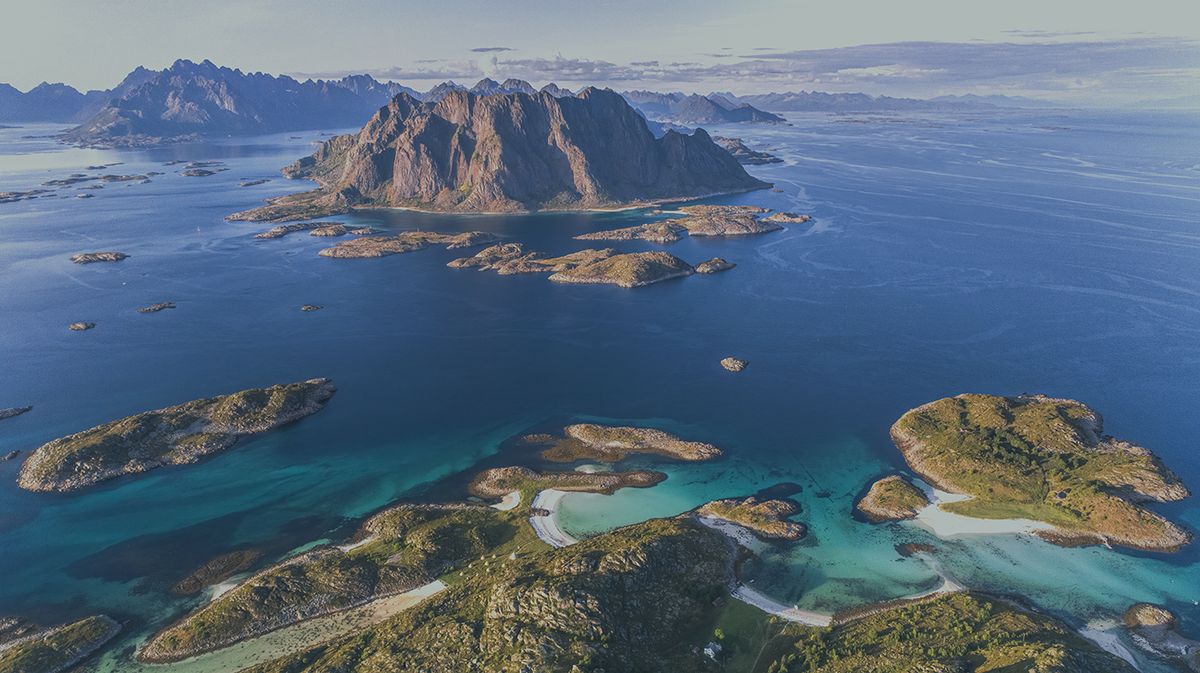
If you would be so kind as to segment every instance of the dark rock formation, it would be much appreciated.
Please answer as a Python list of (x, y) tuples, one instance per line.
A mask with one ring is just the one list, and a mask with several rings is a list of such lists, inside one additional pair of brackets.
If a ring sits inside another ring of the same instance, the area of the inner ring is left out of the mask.
[(6, 419), (21, 415), (32, 410), (33, 406), (25, 406), (21, 407), (5, 408), (0, 409), (0, 420)]
[(743, 165), (759, 165), (775, 163), (782, 163), (783, 160), (766, 152), (754, 150), (746, 146), (741, 139), (717, 136), (712, 139), (727, 150)]
[(153, 313), (176, 308), (174, 302), (166, 301), (168, 302), (161, 302), (142, 307), (136, 310), (140, 313)]
[(398, 95), (356, 134), (336, 137), (322, 144), (318, 151), (284, 170), (287, 177), (316, 179), (322, 189), (276, 199), (268, 206), (235, 215), (230, 219), (278, 220), (338, 212), (357, 206), (394, 206), (443, 211), (518, 212), (541, 209), (564, 210), (612, 207), (750, 190), (770, 186), (748, 175), (736, 160), (700, 130), (689, 136), (671, 132), (656, 140), (641, 117), (617, 93), (590, 88), (575, 97), (556, 98), (548, 93), (479, 95), (454, 90), (437, 103), (422, 103), (405, 94)]

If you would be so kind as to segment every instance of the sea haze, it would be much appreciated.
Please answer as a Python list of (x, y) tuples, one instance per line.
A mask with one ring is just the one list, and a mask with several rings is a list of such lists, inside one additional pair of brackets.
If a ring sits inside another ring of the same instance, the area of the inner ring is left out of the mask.
[[(1200, 622), (1200, 552), (1197, 545), (1173, 555), (1061, 548), (1024, 536), (940, 540), (910, 524), (872, 526), (851, 517), (854, 500), (874, 476), (904, 467), (887, 429), (907, 408), (959, 392), (1039, 392), (1082, 400), (1106, 416), (1106, 431), (1151, 448), (1194, 490), (1200, 489), (1200, 229), (1200, 120), (1165, 114), (1041, 110), (954, 114), (788, 115), (793, 125), (734, 125), (708, 128), (786, 160), (749, 170), (778, 188), (716, 201), (812, 213), (814, 221), (771, 234), (730, 240), (687, 238), (665, 249), (693, 264), (720, 255), (738, 268), (637, 289), (557, 285), (535, 275), (503, 276), (444, 266), (464, 251), (427, 250), (379, 259), (331, 260), (315, 253), (336, 241), (299, 232), (274, 241), (251, 238), (269, 225), (224, 222), (224, 215), (311, 185), (282, 180), (277, 171), (325, 136), (310, 132), (122, 151), (71, 149), (43, 136), (57, 127), (0, 128), (0, 191), (26, 190), (73, 173), (164, 174), (93, 190), (65, 187), (36, 199), (0, 205), (0, 407), (34, 405), (33, 412), (0, 423), (0, 449), (30, 451), (44, 442), (118, 417), (214, 394), (320, 376), (331, 377), (340, 391), (323, 412), (197, 465), (159, 471), (65, 496), (26, 493), (14, 485), (20, 459), (0, 464), (0, 614), (26, 614), (48, 623), (99, 611), (136, 621), (122, 637), (130, 645), (178, 615), (187, 603), (167, 593), (170, 582), (219, 552), (260, 543), (280, 554), (315, 540), (344, 535), (350, 522), (398, 498), (455, 499), (463, 491), (430, 485), (494, 455), (513, 434), (574, 419), (645, 423), (724, 447), (727, 457), (711, 464), (662, 467), (670, 479), (653, 489), (566, 498), (562, 515), (568, 531), (581, 535), (792, 481), (811, 535), (796, 547), (767, 550), (755, 570), (758, 590), (804, 608), (834, 610), (926, 590), (939, 581), (927, 564), (897, 555), (898, 542), (935, 542), (947, 571), (967, 587), (1020, 594), (1077, 625), (1118, 615), (1133, 601), (1162, 602), (1192, 626)], [(647, 212), (475, 217), (365, 211), (327, 219), (384, 229), (485, 230), (552, 254), (590, 246), (573, 235), (644, 222)], [(1200, 499), (1155, 508), (1194, 529), (1200, 528)], [(113, 249), (131, 256), (116, 264), (73, 265), (70, 254)], [(225, 172), (185, 178), (173, 160), (224, 162)], [(750, 360), (743, 374), (729, 374), (717, 362), (729, 354)], [(137, 307), (172, 300), (177, 309), (142, 315)], [(105, 666), (123, 671), (119, 646), (105, 655)], [(621, 251), (659, 249), (640, 242), (612, 242)], [(93, 331), (69, 332), (74, 321), (96, 322)]]

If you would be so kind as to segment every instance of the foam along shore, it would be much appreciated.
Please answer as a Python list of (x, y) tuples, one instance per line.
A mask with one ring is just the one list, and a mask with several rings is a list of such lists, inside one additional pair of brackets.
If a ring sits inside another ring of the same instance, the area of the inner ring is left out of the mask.
[(554, 489), (548, 489), (538, 492), (530, 506), (535, 510), (545, 510), (546, 514), (540, 516), (536, 514), (530, 517), (529, 521), (535, 533), (539, 539), (553, 547), (558, 548), (569, 546), (580, 541), (562, 529), (558, 517), (558, 508), (562, 500), (569, 492)]
[(307, 649), (316, 644), (365, 629), (416, 605), (448, 588), (440, 579), (405, 592), (382, 598), (345, 610), (302, 621), (234, 644), (214, 651), (198, 655), (169, 665), (134, 663), (129, 673), (148, 673), (168, 669), (174, 673), (223, 673), (237, 671), (293, 653)]
[(499, 511), (510, 511), (516, 508), (521, 503), (521, 494), (520, 490), (514, 490), (505, 495), (499, 503), (492, 504), (491, 507)]
[(973, 496), (962, 494), (955, 494), (940, 490), (919, 479), (912, 479), (913, 484), (924, 492), (930, 504), (920, 510), (912, 521), (943, 539), (959, 536), (980, 535), (1009, 535), (1032, 534), (1053, 529), (1052, 525), (1042, 522), (1026, 519), (985, 519), (967, 516), (950, 512), (941, 508), (939, 504), (968, 500)]

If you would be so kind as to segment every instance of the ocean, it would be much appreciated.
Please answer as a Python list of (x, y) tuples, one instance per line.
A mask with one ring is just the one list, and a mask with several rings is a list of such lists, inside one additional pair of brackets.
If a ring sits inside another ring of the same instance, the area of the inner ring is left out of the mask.
[[(553, 284), (538, 275), (504, 276), (444, 266), (467, 251), (426, 250), (379, 259), (343, 260), (316, 256), (333, 241), (299, 232), (274, 241), (251, 238), (269, 225), (225, 222), (223, 216), (310, 185), (282, 180), (277, 171), (325, 136), (315, 131), (121, 151), (68, 148), (46, 138), (51, 126), (0, 129), (0, 191), (26, 190), (73, 173), (155, 174), (149, 183), (112, 183), (94, 191), (68, 186), (36, 199), (0, 205), (0, 407), (34, 405), (33, 412), (0, 422), (0, 451), (21, 450), (128, 414), (246, 388), (326, 376), (340, 389), (325, 411), (194, 466), (165, 469), (69, 495), (32, 494), (15, 488), (21, 458), (0, 464), (0, 610), (50, 623), (101, 611), (132, 623), (103, 663), (127, 671), (127, 646), (139, 641), (196, 602), (169, 594), (170, 584), (217, 553), (255, 544), (278, 556), (315, 541), (346, 536), (357, 519), (395, 500), (463, 498), (462, 479), (481, 465), (515, 460), (506, 438), (583, 419), (649, 425), (722, 446), (727, 456), (708, 464), (651, 464), (670, 478), (652, 489), (565, 498), (563, 526), (578, 537), (782, 483), (794, 483), (809, 537), (794, 545), (767, 547), (753, 570), (757, 590), (800, 608), (831, 611), (928, 590), (941, 581), (927, 563), (897, 554), (897, 543), (932, 542), (947, 573), (969, 588), (1022, 596), (1076, 626), (1105, 624), (1136, 600), (1163, 603), (1180, 615), (1185, 633), (1200, 637), (1200, 543), (1173, 555), (1055, 546), (1024, 535), (937, 538), (913, 523), (873, 526), (852, 517), (853, 503), (874, 477), (905, 468), (887, 429), (908, 408), (952, 394), (1037, 392), (1082, 400), (1105, 416), (1107, 432), (1153, 449), (1192, 489), (1200, 489), (1200, 189), (1200, 118), (1169, 113), (1059, 110), (997, 111), (953, 114), (789, 115), (790, 124), (711, 127), (785, 160), (748, 169), (777, 188), (712, 201), (810, 213), (815, 220), (762, 236), (674, 243), (603, 242), (622, 251), (665, 249), (693, 264), (719, 255), (739, 265), (733, 271), (633, 289)], [(379, 210), (325, 219), (389, 230), (489, 231), (550, 254), (590, 247), (573, 235), (645, 222), (647, 212), (453, 216)], [(1200, 530), (1200, 497), (1154, 509)], [(115, 249), (131, 256), (118, 264), (74, 265), (70, 254)], [(184, 177), (174, 161), (221, 161), (228, 170), (206, 177)], [(717, 362), (729, 354), (751, 362), (741, 374), (727, 373)], [(137, 307), (172, 300), (177, 309), (142, 315)], [(66, 330), (75, 320), (97, 323), (86, 333)]]

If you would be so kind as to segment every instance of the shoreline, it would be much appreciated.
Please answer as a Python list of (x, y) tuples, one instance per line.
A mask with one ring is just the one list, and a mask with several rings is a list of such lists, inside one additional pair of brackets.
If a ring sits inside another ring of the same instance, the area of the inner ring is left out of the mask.
[(154, 663), (137, 660), (129, 673), (150, 673), (156, 671), (170, 671), (174, 673), (221, 673), (240, 670), (281, 657), (376, 624), (415, 606), (447, 588), (446, 584), (439, 579), (408, 591), (380, 598), (343, 610), (302, 621), (216, 649), (170, 663)]
[(521, 492), (517, 489), (504, 495), (500, 502), (490, 505), (491, 508), (500, 511), (510, 511), (516, 508), (521, 503)]
[(1091, 620), (1076, 630), (1079, 635), (1095, 644), (1101, 649), (1127, 662), (1136, 669), (1140, 671), (1141, 669), (1133, 653), (1120, 639), (1119, 630), (1121, 626), (1117, 621), (1109, 619)]
[(960, 502), (972, 498), (968, 495), (952, 493), (938, 489), (920, 478), (913, 478), (912, 483), (924, 492), (930, 503), (919, 511), (911, 521), (942, 539), (971, 535), (1032, 535), (1038, 532), (1055, 530), (1055, 526), (1030, 519), (985, 519), (958, 514), (944, 510), (939, 506), (944, 503)]
[(562, 500), (569, 492), (555, 489), (547, 489), (537, 493), (531, 504), (531, 508), (547, 510), (548, 514), (544, 516), (529, 516), (529, 522), (538, 538), (553, 547), (558, 548), (569, 546), (580, 541), (572, 536), (563, 529), (558, 519), (558, 508)]

